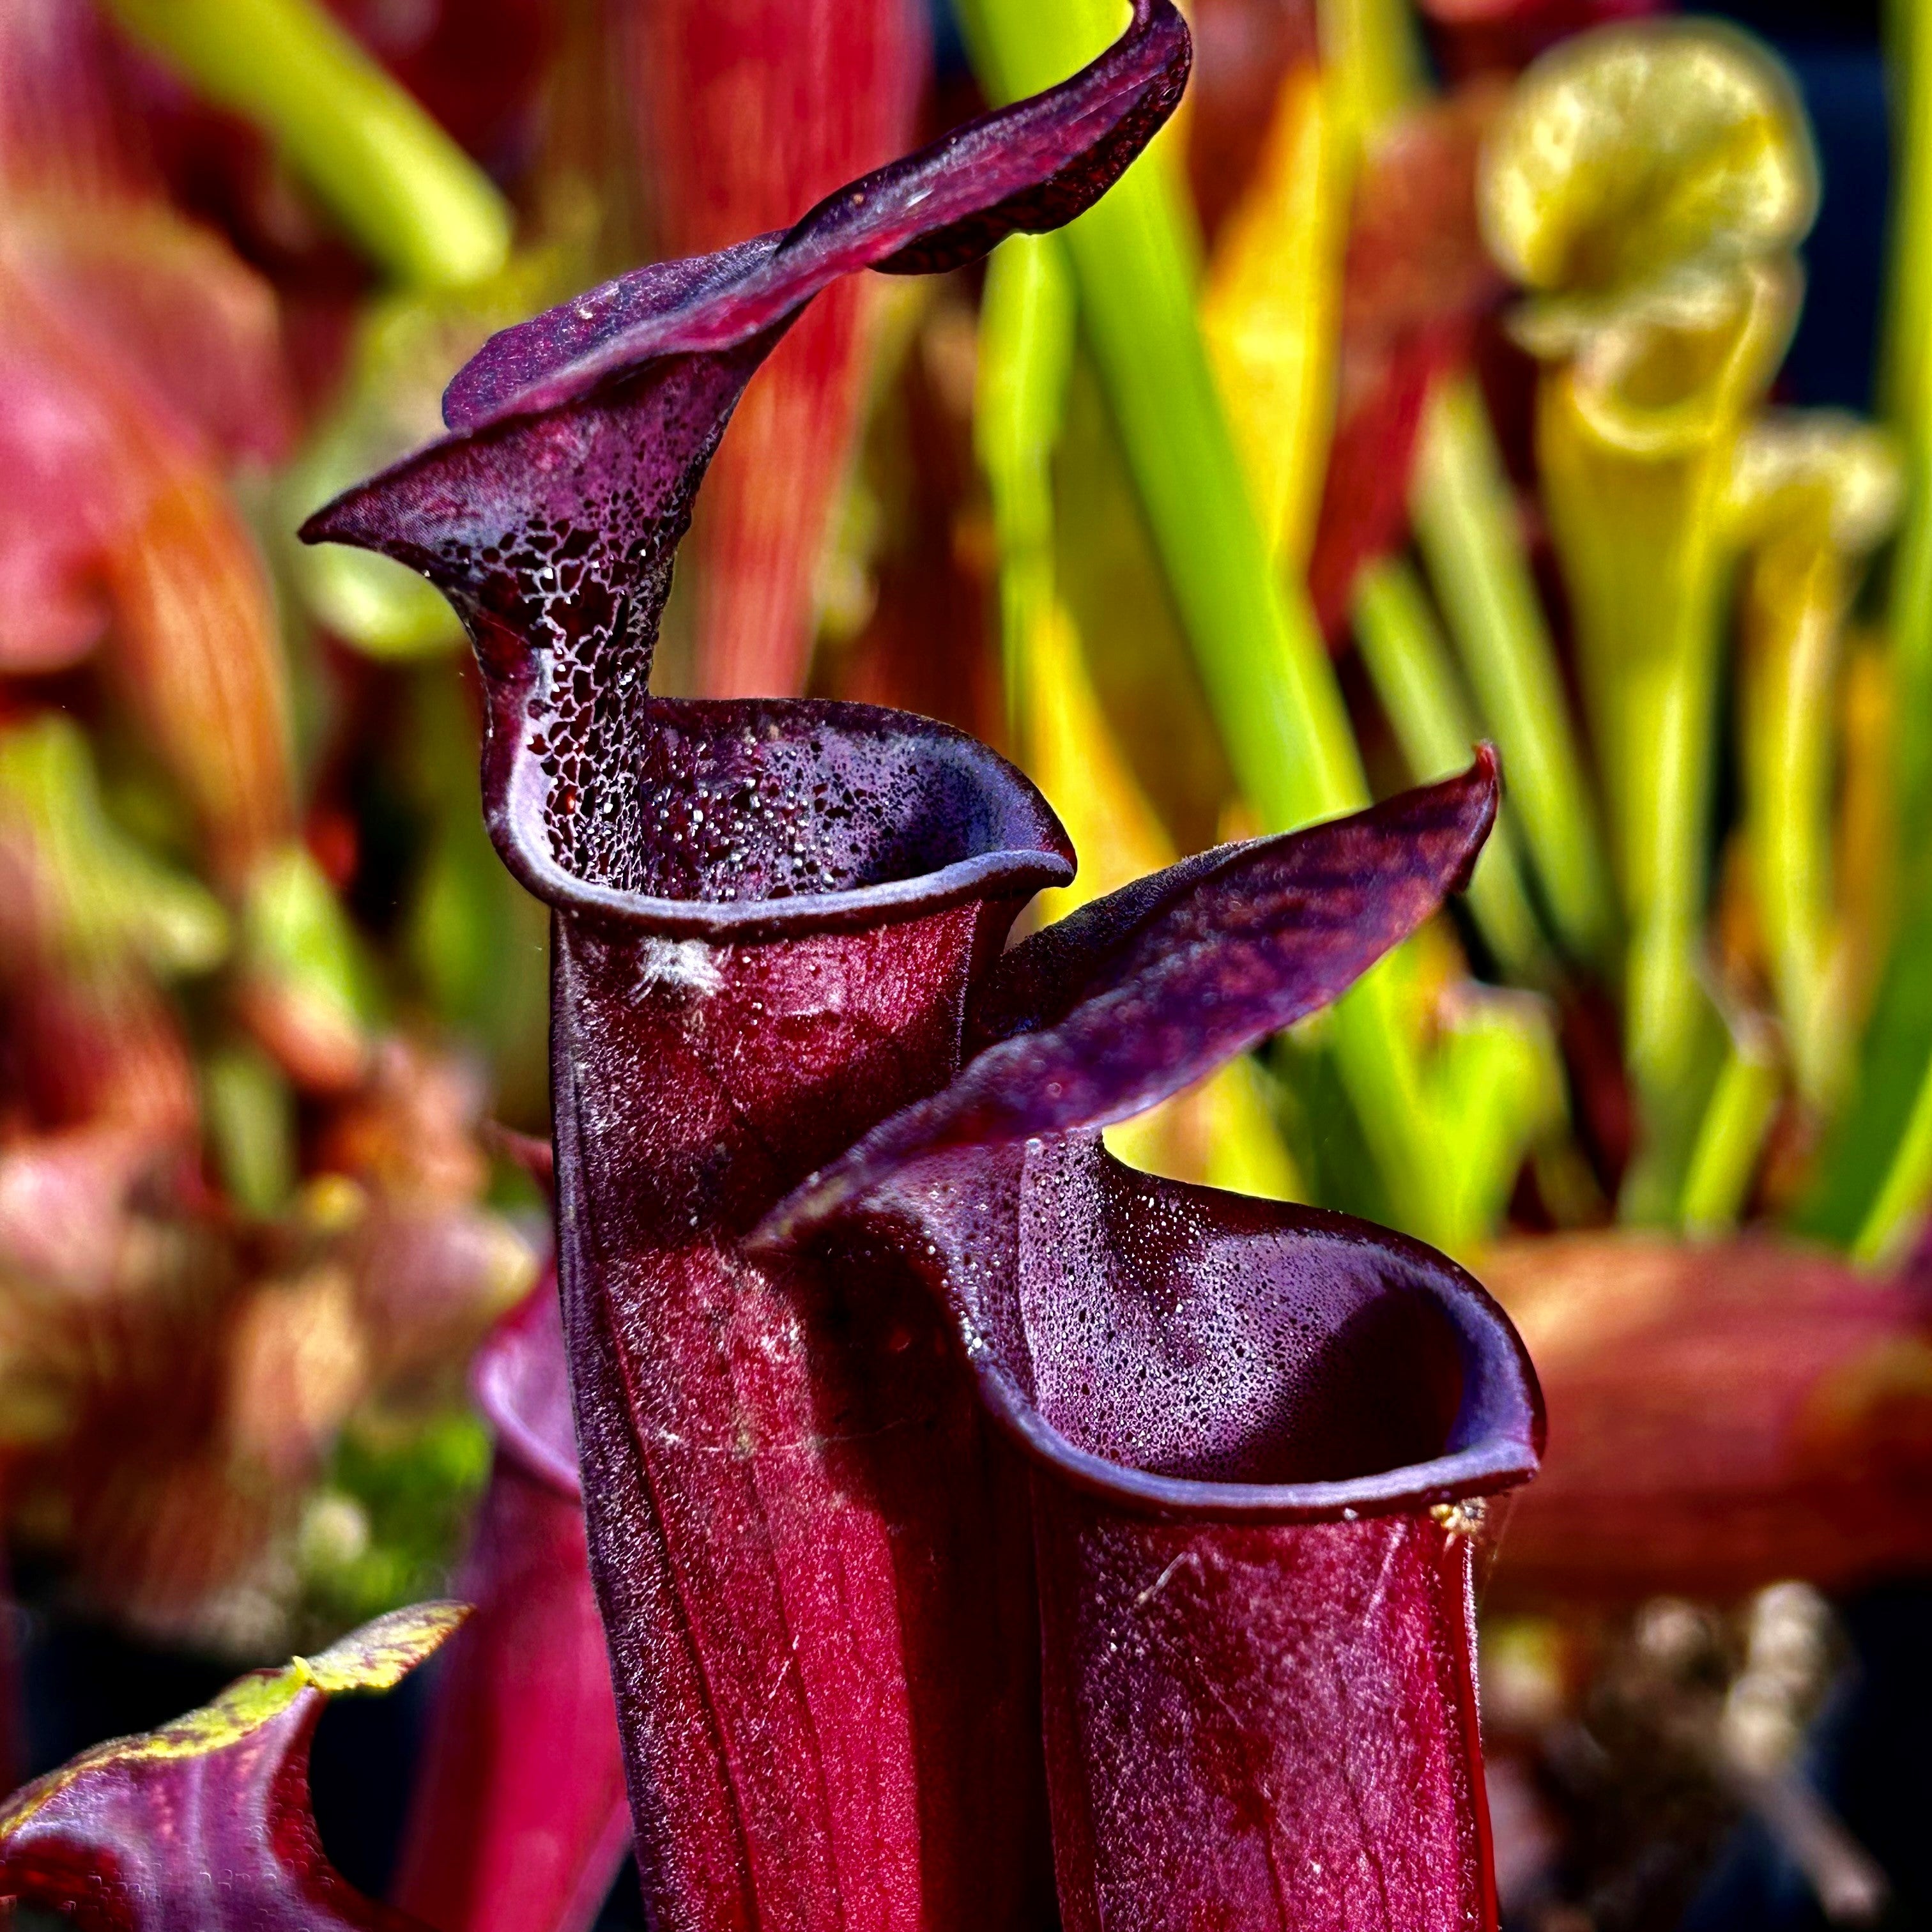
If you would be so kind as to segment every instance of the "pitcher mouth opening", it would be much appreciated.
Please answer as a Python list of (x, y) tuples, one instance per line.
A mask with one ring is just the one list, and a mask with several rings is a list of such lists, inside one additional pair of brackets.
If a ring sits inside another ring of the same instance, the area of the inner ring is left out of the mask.
[(1100, 1193), (1040, 1214), (1025, 1197), (1057, 1184), (1030, 1154), (1022, 1192), (1016, 1317), (983, 1324), (983, 1346), (970, 1350), (988, 1407), (1052, 1483), (1129, 1512), (1159, 1517), (1255, 1523), (1336, 1521), (1409, 1512), (1509, 1487), (1534, 1472), (1543, 1429), (1532, 1371), (1507, 1321), (1475, 1281), (1432, 1250), (1342, 1216), (1155, 1179), (1100, 1156)]
[(868, 705), (805, 700), (676, 700), (649, 698), (642, 752), (620, 776), (601, 768), (593, 748), (574, 758), (554, 748), (539, 726), (524, 725), (510, 758), (490, 829), (505, 860), (530, 890), (560, 910), (658, 935), (731, 944), (848, 931), (923, 916), (979, 898), (1021, 899), (1072, 878), (1072, 848), (1049, 806), (1018, 770), (966, 734), (918, 716)]

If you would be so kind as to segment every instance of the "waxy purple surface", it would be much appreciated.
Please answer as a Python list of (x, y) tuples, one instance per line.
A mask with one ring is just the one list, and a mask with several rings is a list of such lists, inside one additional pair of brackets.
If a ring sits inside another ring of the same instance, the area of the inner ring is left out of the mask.
[[(1126, 39), (1074, 80), (834, 196), (788, 235), (641, 273), (498, 340), (452, 388), (452, 438), (338, 502), (306, 531), (398, 555), (444, 586), (470, 625), (491, 693), (485, 809), (506, 862), (556, 908), (553, 1048), (560, 1266), (594, 1574), (609, 1640), (648, 1902), (667, 1932), (1052, 1925), (1039, 1672), (1043, 1636), (1060, 1907), (1070, 1925), (1479, 1924), (1490, 1912), (1468, 1663), (1466, 1553), (1428, 1504), (1515, 1480), (1533, 1464), (1540, 1418), (1520, 1348), (1481, 1292), (1440, 1256), (1352, 1222), (1149, 1182), (1111, 1163), (1094, 1134), (1336, 994), (1465, 878), (1495, 810), (1494, 764), (1349, 822), (1194, 860), (999, 957), (1018, 906), (1070, 871), (1064, 835), (1025, 781), (980, 746), (926, 722), (850, 706), (653, 700), (645, 686), (673, 550), (723, 420), (790, 315), (835, 273), (950, 266), (1017, 226), (1052, 226), (1100, 193), (1172, 106), (1186, 69), (1186, 33), (1165, 0), (1139, 0)], [(1379, 1754), (1306, 1716), (1348, 1707), (1395, 1726)], [(1184, 1889), (1142, 1880), (1156, 1853), (1188, 1876)], [(1333, 1850), (1326, 1879), (1283, 1878)]]
[(860, 1216), (897, 1229), (950, 1305), (988, 1410), (1056, 1482), (1150, 1516), (1214, 1522), (1317, 1522), (1454, 1501), (1510, 1486), (1533, 1473), (1544, 1436), (1540, 1397), (1526, 1351), (1497, 1305), (1466, 1272), (1432, 1249), (1349, 1216), (1166, 1181), (1124, 1166), (1087, 1132), (934, 1156), (880, 1190)]
[(1160, 1526), (1131, 1521), (1044, 1488), (1036, 1492), (1046, 1678), (1047, 1738), (1064, 1932), (1190, 1932), (1203, 1924), (1276, 1932), (1459, 1932), (1496, 1923), (1471, 1660), (1474, 1636), (1468, 1543), (1426, 1516), (1400, 1514), (1283, 1529)]
[(440, 1932), (582, 1932), (595, 1921), (631, 1844), (632, 1832), (609, 1664), (589, 1567), (556, 1276), (549, 1273), (484, 1345), (472, 1374), (477, 1399), (496, 1433), (496, 1459), (456, 1593), (475, 1608), (448, 1648), (406, 1831), (394, 1902)]

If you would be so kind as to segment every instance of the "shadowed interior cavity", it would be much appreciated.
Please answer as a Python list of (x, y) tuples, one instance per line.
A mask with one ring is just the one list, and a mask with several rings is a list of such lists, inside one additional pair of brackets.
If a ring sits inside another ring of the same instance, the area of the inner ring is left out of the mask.
[(1276, 1484), (1348, 1480), (1414, 1465), (1450, 1452), (1464, 1382), (1456, 1328), (1427, 1286), (1421, 1263), (1388, 1247), (1370, 1247), (1290, 1208), (1148, 1177), (1112, 1160), (1094, 1136), (1029, 1153), (1020, 1202), (1019, 1327), (1029, 1358), (1022, 1378), (1043, 1420), (1080, 1449), (1126, 1467), (1170, 1478)]
[(944, 727), (862, 706), (776, 701), (683, 702), (650, 700), (629, 770), (599, 769), (595, 782), (566, 799), (553, 784), (550, 811), (628, 821), (635, 836), (570, 841), (560, 857), (602, 857), (592, 883), (664, 898), (710, 902), (764, 900), (847, 890), (921, 877), (964, 860), (1006, 850), (1060, 850), (1058, 830), (1032, 788), (986, 748)]

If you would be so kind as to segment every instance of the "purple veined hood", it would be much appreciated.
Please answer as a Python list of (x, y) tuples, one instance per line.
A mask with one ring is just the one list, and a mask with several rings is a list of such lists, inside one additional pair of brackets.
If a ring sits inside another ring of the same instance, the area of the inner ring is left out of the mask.
[[(974, 260), (1010, 232), (1059, 226), (1103, 194), (1174, 107), (1187, 75), (1190, 43), (1172, 0), (1135, 0), (1133, 22), (1116, 46), (1060, 87), (981, 118), (832, 195), (793, 226), (704, 258), (644, 268), (494, 338), (451, 384), (444, 409), (452, 434), (316, 513), (302, 536), (373, 548), (416, 567), (446, 592), (467, 622), (489, 684), (484, 811), (504, 861), (533, 892), (562, 909), (632, 916), (658, 935), (728, 938), (860, 922), (1006, 888), (1022, 895), (1068, 876), (1064, 843), (1036, 798), (972, 741), (932, 728), (922, 736), (862, 707), (665, 706), (648, 698), (648, 674), (675, 551), (700, 478), (745, 384), (806, 303), (835, 279), (859, 269), (934, 273)], [(922, 828), (912, 848), (866, 838), (884, 812)], [(818, 818), (792, 851), (784, 817)], [(850, 836), (826, 850), (828, 824), (843, 813)]]

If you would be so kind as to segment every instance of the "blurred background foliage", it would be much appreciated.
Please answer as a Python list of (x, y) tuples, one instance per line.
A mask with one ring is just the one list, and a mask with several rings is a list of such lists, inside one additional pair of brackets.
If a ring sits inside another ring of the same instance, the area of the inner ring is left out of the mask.
[[(1388, 1220), (1471, 1260), (1522, 1322), (1552, 1398), (1551, 1464), (1492, 1538), (1486, 1685), (1505, 1906), (1526, 1926), (1924, 1921), (1924, 1752), (1885, 1743), (1932, 1688), (1911, 1576), (1932, 1564), (1932, 1354), (1921, 1241), (1932, 1188), (1932, 27), (1919, 7), (1760, 4), (1681, 20), (1640, 0), (1193, 0), (1196, 77), (1176, 127), (1079, 223), (937, 283), (878, 278), (824, 296), (750, 388), (700, 501), (658, 660), (667, 692), (809, 693), (909, 707), (965, 726), (1024, 764), (1065, 818), (1082, 866), (1048, 919), (1189, 850), (1343, 812), (1501, 746), (1509, 800), (1467, 898), (1327, 1014), (1114, 1137), (1144, 1166)], [(358, 552), (298, 550), (291, 530), (328, 494), (436, 434), (442, 386), (490, 332), (616, 272), (785, 225), (829, 190), (974, 111), (1062, 78), (1118, 30), (1112, 0), (6, 0), (0, 33), (0, 1492), (29, 1660), (13, 1769), (91, 1740), (76, 1631), (159, 1657), (277, 1657), (440, 1584), (489, 1468), (464, 1377), (478, 1340), (535, 1280), (548, 1234), (524, 1138), (546, 1136), (544, 921), (498, 865), (478, 818), (476, 676), (452, 614), (412, 576)], [(124, 1730), (190, 1701), (132, 1675)]]

